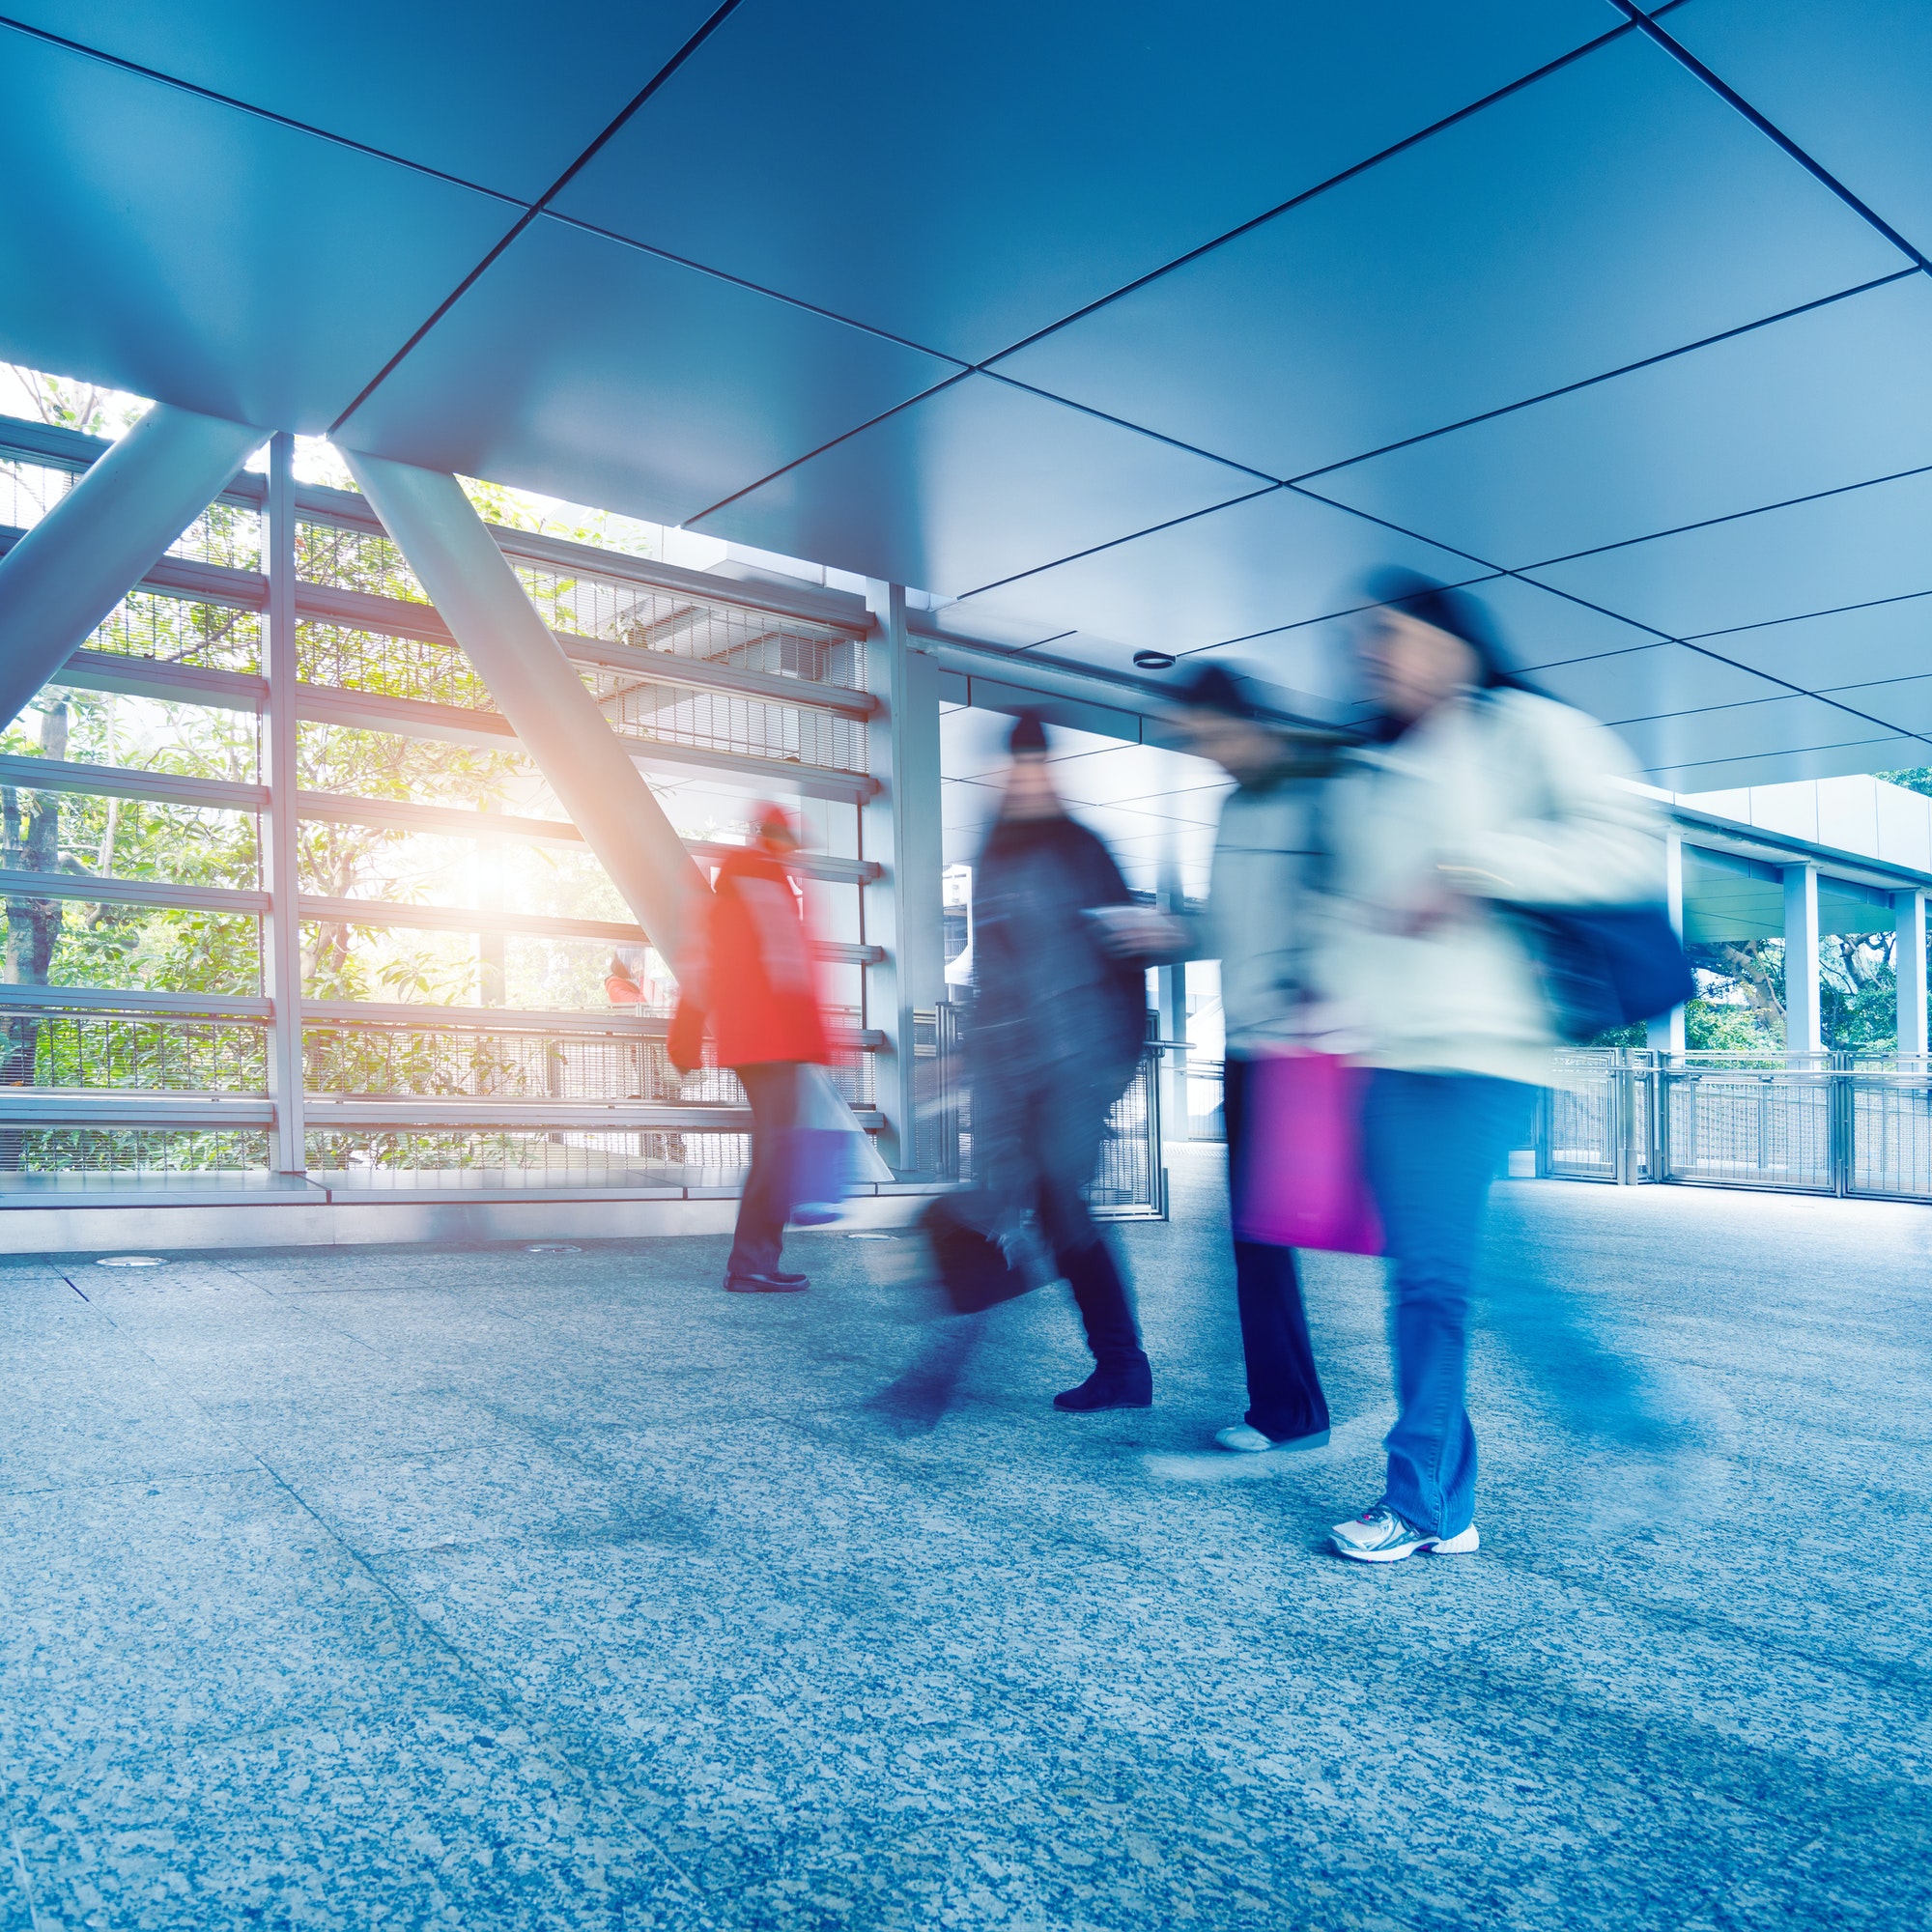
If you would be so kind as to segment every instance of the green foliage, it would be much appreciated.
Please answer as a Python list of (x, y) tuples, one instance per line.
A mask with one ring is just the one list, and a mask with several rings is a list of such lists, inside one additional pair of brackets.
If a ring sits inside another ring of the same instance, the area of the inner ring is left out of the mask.
[(1725, 1004), (1701, 996), (1688, 1003), (1686, 1009), (1686, 1046), (1692, 1052), (1763, 1052), (1782, 1049), (1782, 1024), (1775, 1030), (1768, 1026), (1760, 1010), (1741, 1004)]
[(1879, 781), (1922, 794), (1932, 795), (1932, 767), (1921, 767), (1877, 774)]

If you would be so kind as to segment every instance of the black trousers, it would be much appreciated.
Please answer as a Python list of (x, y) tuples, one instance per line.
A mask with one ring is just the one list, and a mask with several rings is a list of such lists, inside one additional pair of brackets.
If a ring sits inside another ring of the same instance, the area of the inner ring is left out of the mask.
[(976, 1159), (984, 1163), (980, 1183), (970, 1195), (954, 1198), (953, 1210), (967, 1225), (992, 1236), (1014, 1207), (1032, 1209), (1058, 1274), (1068, 1281), (1095, 1364), (1103, 1370), (1123, 1370), (1146, 1361), (1131, 1295), (1111, 1247), (1094, 1219), (1083, 1192), (1094, 1176), (1113, 1093), (1104, 1075), (1084, 1081), (1070, 1072), (1034, 1085), (1016, 1080), (1009, 1077), (976, 1086)]
[(743, 1065), (735, 1069), (753, 1113), (752, 1160), (743, 1190), (727, 1269), (730, 1275), (769, 1274), (781, 1261), (784, 1228), (792, 1209), (792, 1129), (798, 1124), (800, 1066), (797, 1063), (776, 1062)]
[[(1244, 1419), (1256, 1430), (1279, 1442), (1328, 1429), (1329, 1412), (1317, 1369), (1293, 1249), (1238, 1239), (1234, 1240), (1237, 1303), (1251, 1403)], [(1225, 1114), (1231, 1203), (1239, 1187), (1247, 1150), (1247, 1094), (1251, 1064), (1232, 1055), (1225, 1060)]]

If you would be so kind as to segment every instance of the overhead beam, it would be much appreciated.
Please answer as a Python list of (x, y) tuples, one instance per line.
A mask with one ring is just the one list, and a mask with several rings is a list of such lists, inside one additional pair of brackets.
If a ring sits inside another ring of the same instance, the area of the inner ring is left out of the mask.
[(691, 910), (710, 889), (664, 811), (555, 639), (454, 476), (344, 450), (356, 480), (527, 752), (668, 963), (676, 971)]
[(0, 559), (0, 724), (13, 720), (211, 502), (264, 438), (251, 427), (156, 403), (131, 430), (95, 462), (69, 493)]

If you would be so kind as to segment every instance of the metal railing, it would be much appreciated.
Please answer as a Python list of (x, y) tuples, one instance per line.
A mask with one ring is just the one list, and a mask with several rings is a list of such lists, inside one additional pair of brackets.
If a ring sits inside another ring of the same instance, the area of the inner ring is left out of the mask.
[[(435, 1174), (445, 1186), (469, 1173), (497, 1184), (586, 1183), (613, 1186), (732, 1182), (749, 1160), (749, 1115), (737, 1076), (710, 1061), (687, 1075), (668, 1062), (666, 1012), (637, 1008), (573, 1015), (422, 1008), (363, 1016), (322, 1002), (302, 1014), (302, 1064), (308, 1165), (326, 1179), (396, 1183), (407, 1173)], [(0, 1012), (0, 1175), (261, 1173), (270, 1163), (270, 1012), (262, 1000), (233, 1003), (255, 1010), (114, 1010), (99, 992), (47, 989), (30, 1006), (15, 988)], [(863, 1123), (872, 1125), (874, 1037), (858, 1029), (856, 1012), (833, 1011), (833, 1079)], [(172, 1008), (193, 1008), (192, 996), (162, 996)]]
[[(948, 1180), (970, 1182), (973, 1177), (970, 1062), (965, 1039), (969, 1008), (965, 1002), (946, 1004), (915, 1013), (915, 1082), (917, 1167), (922, 1174)], [(1105, 1219), (1165, 1219), (1167, 1201), (1159, 1079), (1161, 1042), (1151, 1037), (1127, 1088), (1110, 1110), (1094, 1181), (1087, 1192), (1090, 1206)]]
[[(56, 681), (73, 712), (65, 751), (6, 759), (10, 803), (59, 815), (62, 867), (0, 868), (8, 912), (54, 933), (50, 955), (0, 987), (0, 1169), (11, 1188), (88, 1177), (313, 1175), (366, 1185), (483, 1185), (732, 1183), (747, 1160), (749, 1115), (736, 1077), (712, 1065), (681, 1075), (665, 1052), (666, 1014), (632, 1008), (570, 1012), (604, 978), (599, 953), (647, 945), (587, 863), (557, 861), (520, 898), (497, 881), (489, 908), (451, 904), (465, 854), (428, 839), (484, 840), (490, 866), (512, 877), (525, 846), (575, 839), (410, 567), (359, 496), (293, 483), (282, 439), (266, 479), (244, 471), (116, 609)], [(639, 761), (801, 793), (826, 851), (800, 866), (820, 887), (856, 895), (882, 874), (858, 853), (857, 808), (870, 796), (867, 614), (856, 599), (804, 587), (717, 578), (577, 542), (499, 527), (492, 533)], [(0, 476), (0, 550), (38, 519), (108, 445), (69, 432), (14, 422)], [(374, 829), (332, 873), (301, 874), (304, 846), (272, 892), (254, 852), (254, 815), (272, 810), (298, 825)], [(884, 1037), (840, 1013), (834, 1078), (864, 1126), (878, 1128), (873, 1058)], [(840, 1001), (864, 1004), (882, 948), (851, 938), (820, 947)], [(375, 991), (421, 982), (565, 1011), (384, 1006)], [(698, 798), (686, 841), (701, 860), (729, 850), (737, 818)], [(156, 810), (222, 812), (221, 840), (156, 824)], [(298, 745), (325, 786), (287, 794)], [(505, 785), (528, 817), (474, 810)], [(863, 931), (863, 901), (841, 902), (836, 930)], [(331, 969), (309, 971), (304, 941)]]
[(1641, 1049), (1564, 1056), (1559, 1085), (1547, 1095), (1538, 1122), (1538, 1174), (1558, 1178), (1630, 1182), (1640, 1180), (1893, 1199), (1932, 1200), (1932, 1060), (1834, 1052), (1797, 1056), (1718, 1052), (1668, 1056)]

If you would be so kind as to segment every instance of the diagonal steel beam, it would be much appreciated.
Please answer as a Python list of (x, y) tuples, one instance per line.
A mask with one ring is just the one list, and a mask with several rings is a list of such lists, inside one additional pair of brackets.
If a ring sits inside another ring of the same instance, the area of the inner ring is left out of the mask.
[(67, 496), (0, 558), (0, 724), (10, 723), (220, 492), (264, 436), (254, 428), (157, 403), (128, 434), (98, 459)]
[(368, 500), (402, 552), (513, 730), (673, 972), (681, 961), (688, 908), (709, 888), (664, 811), (558, 644), (454, 476), (344, 449), (344, 456)]

